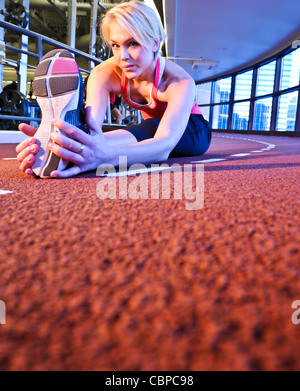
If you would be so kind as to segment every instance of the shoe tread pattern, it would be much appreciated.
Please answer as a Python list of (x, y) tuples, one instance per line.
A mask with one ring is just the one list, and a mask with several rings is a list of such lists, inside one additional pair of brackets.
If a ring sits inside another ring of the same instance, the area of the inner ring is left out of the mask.
[(48, 177), (50, 177), (51, 172), (57, 169), (59, 165), (61, 158), (53, 153), (54, 152), (51, 152), (48, 160), (44, 170), (43, 172), (43, 176)]
[[(65, 50), (61, 51), (53, 50), (43, 57), (39, 65), (37, 66), (35, 74), (35, 79), (33, 83), (33, 91), (37, 97), (48, 97), (60, 95), (77, 89), (79, 80), (78, 72), (79, 72), (77, 65), (71, 54)], [(47, 77), (49, 77), (49, 91), (47, 87)]]
[[(72, 124), (81, 128), (86, 131), (86, 125), (83, 124), (81, 111), (83, 107), (83, 91), (82, 79), (77, 65), (71, 53), (65, 50), (52, 50), (43, 57), (37, 67), (33, 84), (33, 91), (38, 99), (38, 103), (43, 105), (42, 118), (44, 117), (43, 110), (46, 110), (47, 123), (42, 120), (40, 138), (45, 130), (47, 133), (48, 124), (51, 120), (52, 116), (63, 119)], [(42, 177), (50, 177), (51, 172), (57, 169), (65, 169), (63, 168), (58, 168), (62, 162), (61, 158), (48, 150), (47, 141), (44, 145), (44, 152), (41, 148), (41, 154), (37, 163), (35, 171), (37, 174), (39, 166), (41, 171), (38, 175)], [(77, 101), (77, 109), (70, 110), (65, 112), (64, 116), (60, 117), (59, 111), (62, 112), (72, 97), (73, 95)], [(52, 130), (49, 128), (49, 137)], [(47, 111), (47, 105), (49, 105), (49, 111)], [(46, 102), (48, 97), (49, 103)]]

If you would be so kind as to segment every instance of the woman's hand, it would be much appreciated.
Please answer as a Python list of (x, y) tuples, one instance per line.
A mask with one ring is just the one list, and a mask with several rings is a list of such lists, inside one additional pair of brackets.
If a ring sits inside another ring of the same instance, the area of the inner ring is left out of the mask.
[(19, 125), (19, 130), (21, 131), (29, 137), (19, 144), (18, 144), (16, 148), (16, 152), (18, 153), (17, 158), (20, 163), (21, 161), (20, 169), (27, 174), (32, 175), (34, 174), (31, 168), (32, 165), (35, 161), (35, 154), (39, 151), (39, 147), (36, 143), (37, 139), (33, 137), (36, 133), (37, 129), (27, 124), (23, 123)]
[(101, 164), (109, 160), (111, 153), (111, 149), (107, 143), (103, 134), (101, 127), (98, 126), (91, 115), (91, 107), (87, 107), (86, 112), (86, 122), (91, 132), (90, 136), (76, 127), (62, 120), (53, 121), (53, 125), (65, 132), (67, 136), (60, 133), (54, 133), (52, 137), (53, 142), (48, 145), (49, 149), (62, 158), (74, 163), (74, 165), (70, 168), (62, 171), (56, 170), (51, 173), (51, 177), (56, 178), (67, 178), (87, 171), (94, 170)]

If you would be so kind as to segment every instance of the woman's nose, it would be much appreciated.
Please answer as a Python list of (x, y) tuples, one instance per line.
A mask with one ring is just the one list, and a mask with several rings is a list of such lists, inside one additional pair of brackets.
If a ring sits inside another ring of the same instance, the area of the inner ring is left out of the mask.
[(121, 48), (121, 60), (123, 60), (123, 61), (128, 59), (129, 57), (128, 49), (126, 47), (122, 47), (124, 48)]

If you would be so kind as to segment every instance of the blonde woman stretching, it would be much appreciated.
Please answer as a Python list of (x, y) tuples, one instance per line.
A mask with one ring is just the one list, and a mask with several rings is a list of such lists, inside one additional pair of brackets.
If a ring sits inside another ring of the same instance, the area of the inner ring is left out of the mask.
[[(195, 94), (195, 83), (186, 71), (176, 64), (159, 56), (161, 47), (166, 37), (160, 21), (155, 12), (142, 2), (131, 1), (116, 6), (107, 12), (102, 22), (101, 28), (103, 37), (112, 49), (113, 57), (101, 63), (93, 69), (88, 79), (86, 105), (86, 124), (81, 124), (80, 107), (83, 103), (82, 85), (77, 65), (71, 54), (65, 50), (53, 50), (44, 56), (36, 71), (34, 83), (34, 90), (42, 110), (43, 120), (38, 130), (26, 124), (21, 124), (19, 129), (30, 137), (17, 146), (18, 158), (21, 163), (21, 169), (28, 174), (35, 174), (42, 177), (64, 178), (95, 169), (101, 164), (118, 166), (120, 156), (126, 156), (128, 164), (139, 163), (148, 164), (167, 160), (169, 156), (186, 156), (201, 155), (208, 149), (211, 139), (211, 130), (194, 100)], [(125, 102), (133, 108), (141, 111), (144, 120), (140, 124), (104, 133), (102, 127), (106, 113), (109, 94), (120, 94)]]

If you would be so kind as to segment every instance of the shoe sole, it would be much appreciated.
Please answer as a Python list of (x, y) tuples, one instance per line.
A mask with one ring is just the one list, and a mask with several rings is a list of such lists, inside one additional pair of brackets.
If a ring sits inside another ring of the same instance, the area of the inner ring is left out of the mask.
[(36, 69), (33, 84), (33, 90), (42, 113), (42, 121), (34, 137), (37, 138), (37, 143), (39, 146), (39, 150), (35, 157), (35, 162), (31, 167), (36, 176), (43, 178), (49, 178), (52, 171), (57, 169), (64, 170), (69, 162), (61, 158), (48, 149), (52, 134), (56, 132), (61, 133), (67, 136), (63, 131), (52, 125), (53, 119), (64, 119), (67, 112), (71, 110), (77, 110), (80, 90), (79, 72), (78, 67), (71, 53), (66, 50), (60, 49), (58, 50), (52, 50), (43, 57)]

